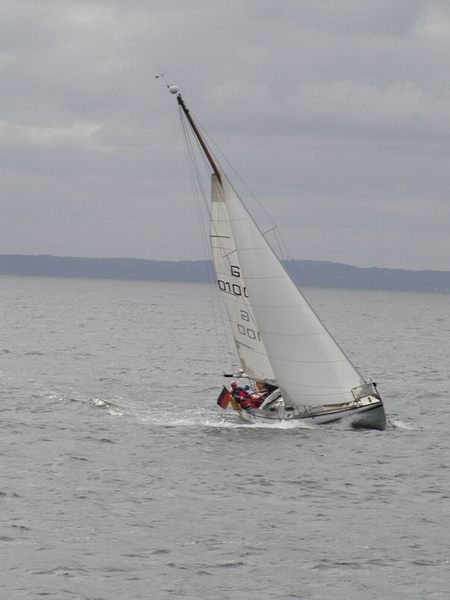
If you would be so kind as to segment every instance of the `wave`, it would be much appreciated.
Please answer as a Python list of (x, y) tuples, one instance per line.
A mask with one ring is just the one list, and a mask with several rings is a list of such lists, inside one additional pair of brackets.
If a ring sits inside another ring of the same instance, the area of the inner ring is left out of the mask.
[(388, 422), (388, 428), (393, 429), (397, 429), (411, 431), (415, 431), (419, 429), (419, 428), (410, 423), (408, 423), (400, 419), (388, 419), (387, 424)]

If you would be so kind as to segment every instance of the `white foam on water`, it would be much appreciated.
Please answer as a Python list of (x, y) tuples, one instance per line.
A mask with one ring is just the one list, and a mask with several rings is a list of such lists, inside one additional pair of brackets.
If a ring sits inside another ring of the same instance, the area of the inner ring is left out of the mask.
[(388, 422), (388, 427), (396, 429), (400, 429), (404, 430), (413, 431), (420, 429), (419, 428), (410, 423), (408, 423), (400, 419), (389, 419)]
[(279, 429), (283, 430), (302, 429), (316, 429), (314, 425), (297, 420), (289, 420), (273, 422), (264, 422), (260, 421), (252, 423), (240, 421), (229, 421), (224, 420), (217, 422), (208, 421), (203, 425), (210, 427), (244, 429)]
[(304, 429), (317, 429), (314, 425), (297, 420), (293, 421), (265, 422), (257, 422), (253, 423), (245, 422), (236, 417), (231, 417), (230, 419), (220, 418), (215, 418), (200, 412), (189, 417), (186, 416), (178, 417), (169, 414), (161, 415), (142, 415), (138, 418), (141, 422), (150, 423), (167, 427), (200, 427), (224, 429), (270, 429), (281, 430)]
[(100, 398), (95, 398), (90, 400), (91, 403), (94, 407), (99, 408), (106, 409), (107, 413), (112, 416), (122, 416), (126, 413), (114, 403), (110, 401), (104, 400)]

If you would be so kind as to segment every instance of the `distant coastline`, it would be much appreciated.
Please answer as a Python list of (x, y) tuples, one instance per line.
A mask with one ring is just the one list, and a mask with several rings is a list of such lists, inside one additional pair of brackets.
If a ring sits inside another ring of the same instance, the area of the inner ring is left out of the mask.
[[(212, 279), (212, 269), (210, 261), (166, 261), (126, 258), (95, 258), (63, 257), (48, 255), (0, 255), (0, 274), (5, 275), (40, 276), (156, 281), (205, 282)], [(310, 287), (326, 287), (339, 288), (450, 292), (450, 271), (440, 271), (424, 270), (418, 271), (372, 267), (366, 268), (331, 262), (306, 260), (292, 260), (285, 265), (290, 274), (298, 284)]]

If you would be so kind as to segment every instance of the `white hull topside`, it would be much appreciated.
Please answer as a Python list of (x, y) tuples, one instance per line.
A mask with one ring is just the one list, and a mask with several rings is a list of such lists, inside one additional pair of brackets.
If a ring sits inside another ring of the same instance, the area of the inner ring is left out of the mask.
[(327, 424), (345, 420), (354, 428), (362, 428), (384, 430), (386, 426), (386, 417), (382, 400), (369, 396), (357, 401), (338, 405), (331, 405), (314, 408), (301, 413), (297, 410), (285, 407), (283, 402), (275, 407), (271, 406), (261, 409), (255, 408), (243, 409), (239, 407), (238, 413), (245, 421), (253, 423), (260, 422), (275, 422), (298, 421), (313, 424)]

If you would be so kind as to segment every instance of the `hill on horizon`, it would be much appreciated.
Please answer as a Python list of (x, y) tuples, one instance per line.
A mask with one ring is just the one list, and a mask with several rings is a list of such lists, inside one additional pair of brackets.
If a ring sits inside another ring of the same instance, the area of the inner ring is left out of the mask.
[[(211, 262), (206, 260), (188, 261), (168, 261), (127, 258), (98, 258), (64, 257), (49, 255), (0, 255), (0, 274), (9, 275), (67, 277), (135, 280), (152, 281), (208, 282), (214, 280)], [(285, 263), (285, 267), (297, 284), (312, 287), (327, 287), (361, 289), (372, 289), (450, 292), (450, 271), (410, 270), (373, 267), (360, 267), (326, 261), (302, 260), (292, 260)]]

